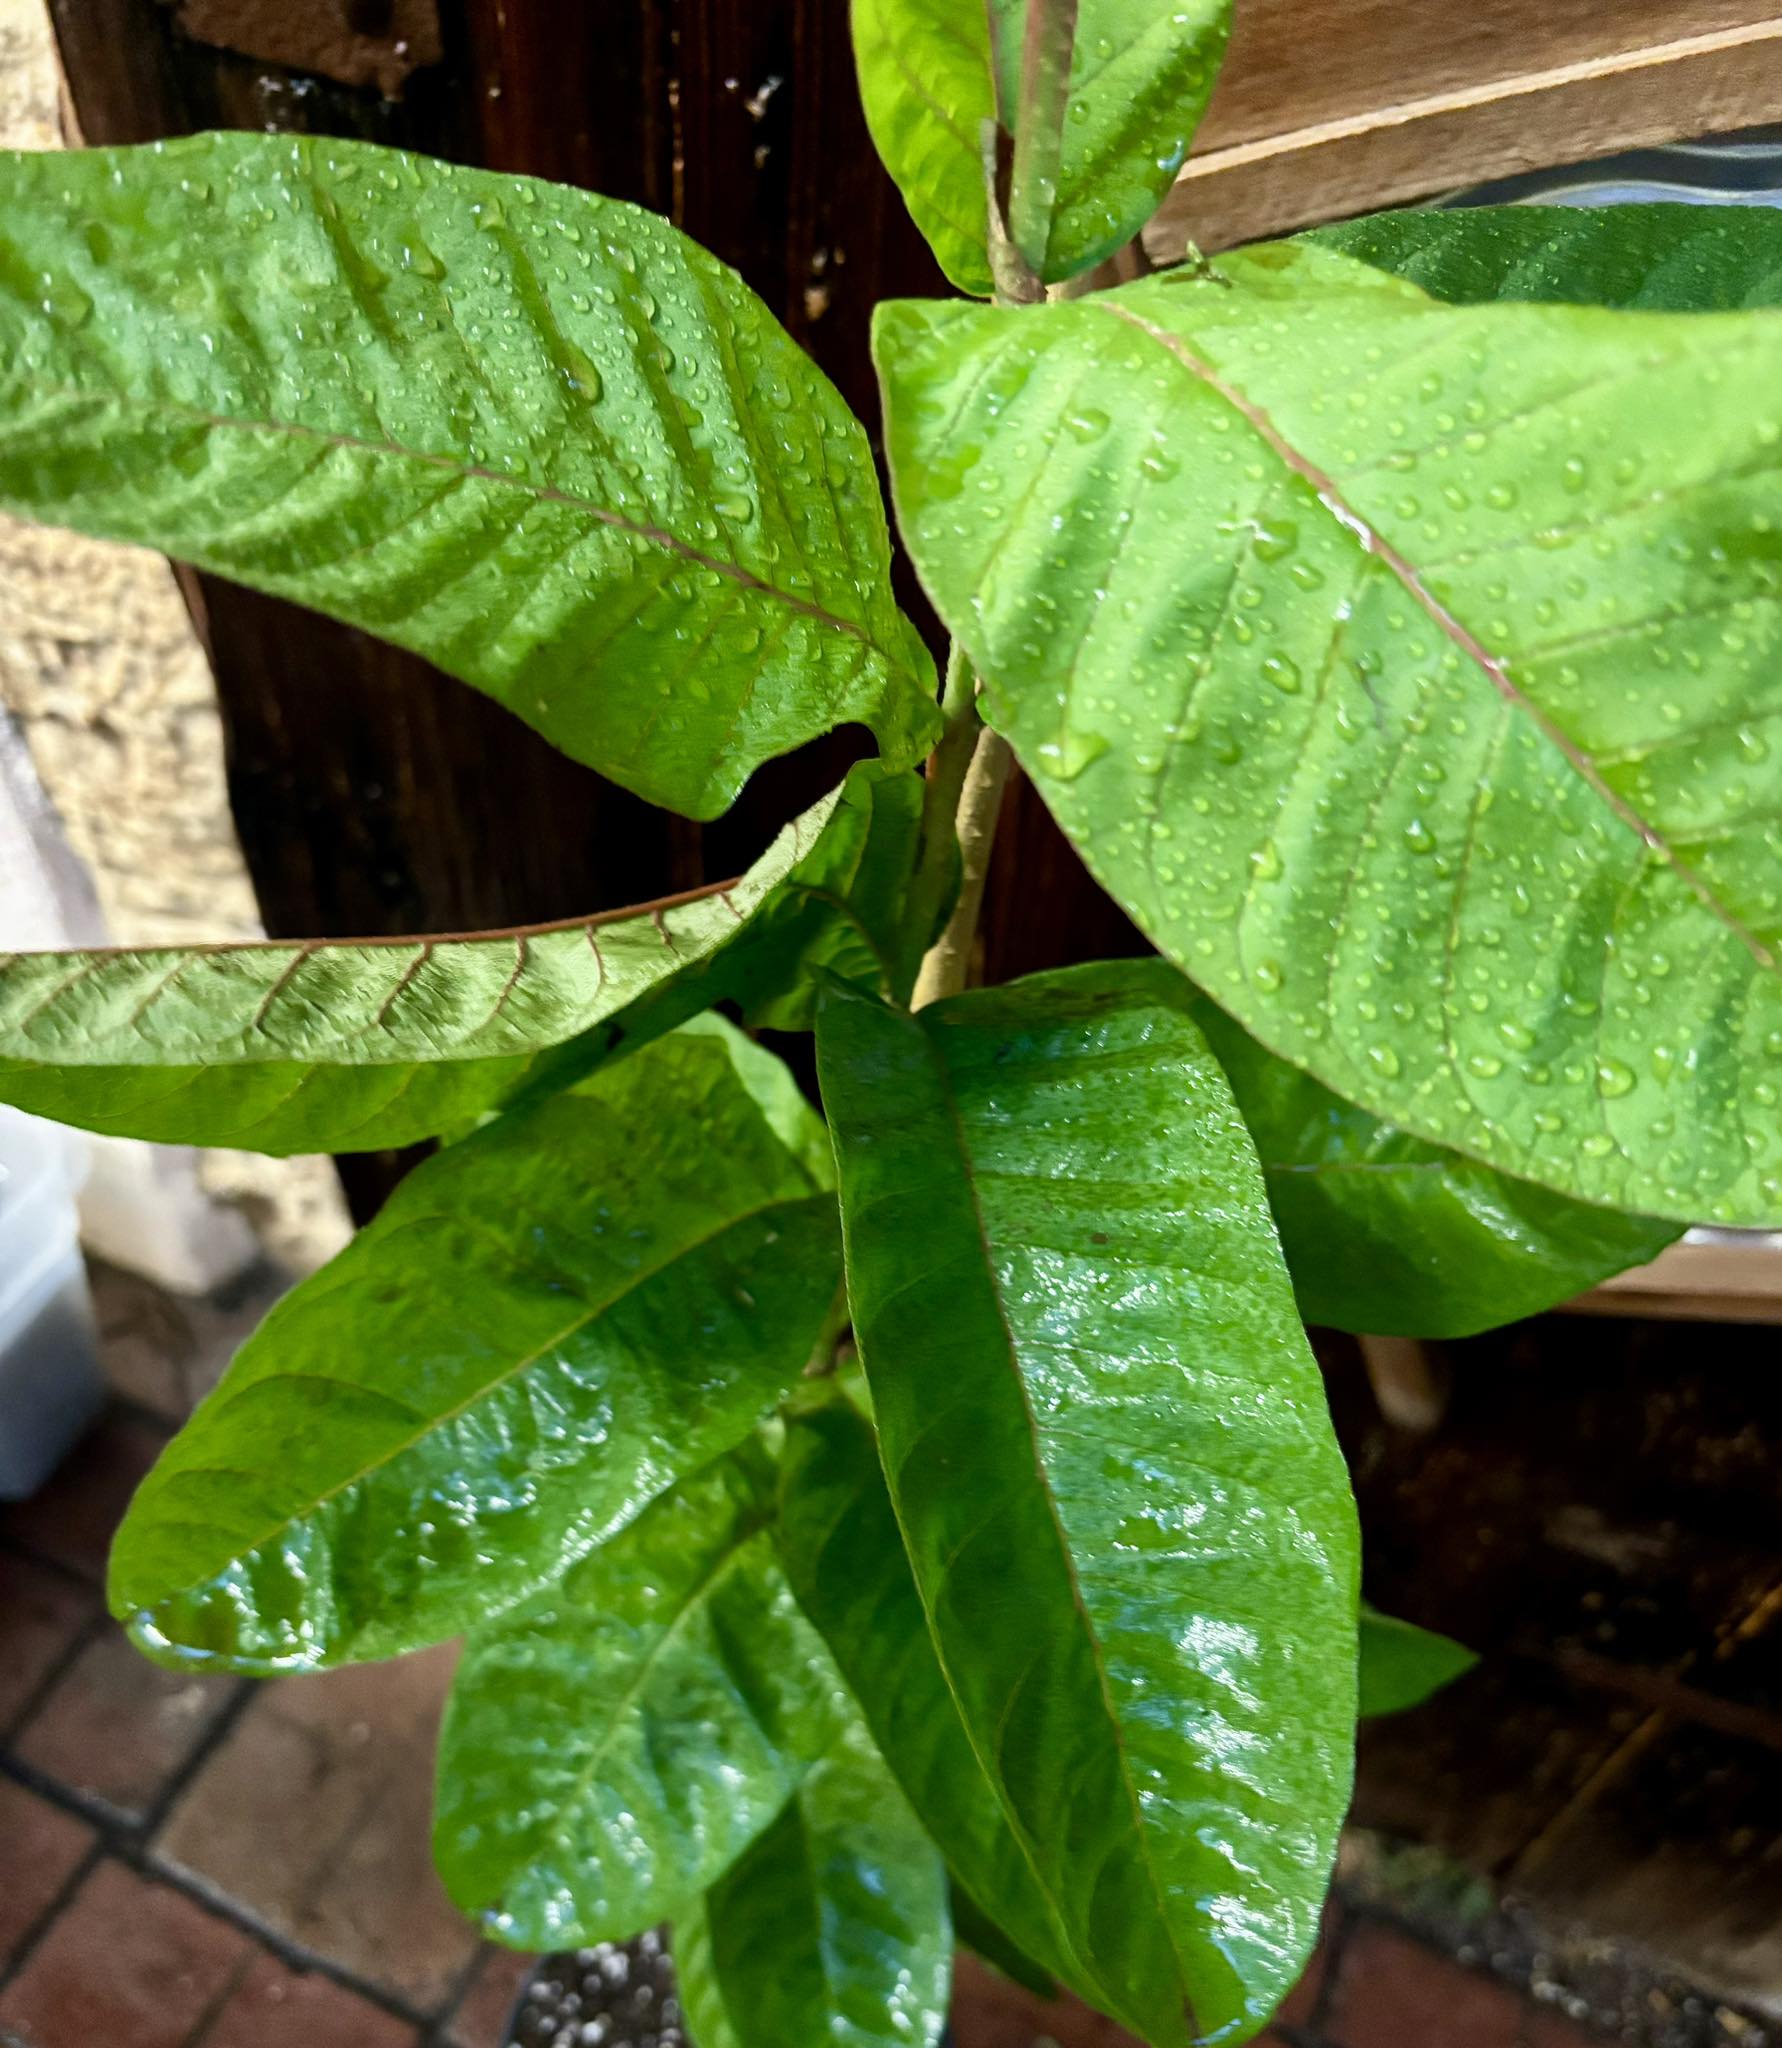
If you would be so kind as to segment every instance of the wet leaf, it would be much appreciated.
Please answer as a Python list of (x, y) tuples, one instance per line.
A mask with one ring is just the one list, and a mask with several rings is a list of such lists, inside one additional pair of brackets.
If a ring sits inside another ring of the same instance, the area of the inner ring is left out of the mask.
[(721, 1000), (737, 1000), (776, 1026), (807, 1023), (811, 978), (819, 966), (906, 993), (916, 960), (897, 900), (913, 863), (920, 804), (919, 780), (862, 763), (839, 789), (787, 828), (745, 877), (715, 890), (560, 925), (456, 937), (0, 955), (0, 1100), (114, 1135), (276, 1152), (380, 1150), (462, 1127), (482, 1114), (572, 1083), (622, 1045), (628, 1049)]
[(1313, 1941), (1348, 1787), (1354, 1717), (1356, 1536), (1348, 1485), (1274, 1236), (1254, 1150), (1172, 970), (1155, 962), (1091, 966), (945, 1001), (909, 1017), (852, 992), (826, 996), (818, 1018), (819, 1067), (837, 1153), (852, 1304), (892, 1495), (936, 1648), (973, 1748), (1067, 1943), (1071, 1972), (1110, 2014), (1159, 2045), (1258, 2027), (1297, 1978)]
[[(778, 1541), (786, 1571), (803, 1608), (823, 1634), (893, 1775), (942, 1851), (970, 1902), (960, 1926), (989, 1921), (1054, 1972), (1070, 1974), (1069, 1943), (973, 1749), (937, 1656), (885, 1482), (871, 1425), (848, 1401), (834, 1401), (790, 1423), (783, 1458)], [(1077, 1972), (1088, 1996), (1094, 1987)]]
[(745, 1435), (801, 1371), (836, 1290), (837, 1249), (824, 1134), (779, 1062), (714, 1019), (700, 1019), (567, 1092), (507, 1116), (416, 1168), (351, 1246), (275, 1308), (141, 1485), (112, 1548), (110, 1602), (144, 1647), (168, 1662), (267, 1673), (387, 1656), (444, 1639), (513, 1605), (635, 1517), (659, 1493)]
[(803, 1781), (780, 1817), (696, 1906), (676, 1919), (673, 1948), (688, 2025), (701, 2048), (935, 2048), (944, 2028), (950, 1984), (952, 1943), (944, 1866), (858, 1724)]
[(700, 818), (721, 813), (758, 764), (839, 723), (864, 721), (898, 764), (917, 758), (935, 727), (932, 664), (890, 596), (888, 539), (867, 439), (837, 395), (735, 274), (648, 212), (581, 192), (323, 137), (213, 134), (147, 149), (0, 155), (0, 506), (36, 519), (158, 547), (231, 579), (309, 605), (420, 653), (504, 704), (564, 751), (649, 799)]
[[(1048, 243), (1035, 266), (1048, 282), (1085, 271), (1132, 239), (1155, 211), (1179, 170), (1213, 87), (1229, 30), (1231, 0), (1081, 0)], [(1026, 0), (853, 0), (854, 37), (866, 112), (876, 145), (951, 281), (968, 292), (991, 293), (981, 129), (986, 118), (1014, 129)]]
[(987, 705), (1093, 870), (1156, 943), (1266, 1045), (1383, 1120), (1588, 1202), (1691, 1222), (1782, 1222), (1782, 475), (1782, 319), (1771, 313), (1664, 315), (1536, 305), (1452, 307), (1325, 250), (1279, 246), (1075, 302), (1014, 313), (954, 305), (891, 305), (879, 317), (900, 512), (928, 589), (985, 680)]
[(453, 1899), (511, 1945), (543, 1949), (627, 1938), (667, 1917), (717, 1879), (780, 1814), (787, 1799), (851, 1720), (852, 1706), (817, 1635), (801, 1614), (775, 1560), (771, 1535), (773, 1466), (753, 1442), (659, 1497), (635, 1521), (541, 1592), (470, 1634), (441, 1735), (434, 1856)]
[(1682, 1233), (1676, 1222), (1624, 1214), (1575, 1201), (1408, 1134), (1331, 1093), (1321, 1083), (1268, 1052), (1204, 997), (1193, 1012), (1219, 1059), (1260, 1153), (1269, 1197), (1301, 1313), (1307, 1321), (1356, 1332), (1456, 1339), (1549, 1309), (1621, 1272), (1649, 1261)]
[(1452, 1639), (1380, 1613), (1364, 1602), (1361, 1611), (1359, 1683), (1360, 1715), (1364, 1718), (1394, 1714), (1418, 1705), (1477, 1665), (1477, 1656)]
[(1392, 212), (1313, 231), (1306, 239), (1408, 280), (1438, 298), (1463, 305), (1516, 300), (1683, 312), (1731, 311), (1782, 306), (1782, 217), (1774, 208), (1661, 203), (1598, 208), (1521, 206)]

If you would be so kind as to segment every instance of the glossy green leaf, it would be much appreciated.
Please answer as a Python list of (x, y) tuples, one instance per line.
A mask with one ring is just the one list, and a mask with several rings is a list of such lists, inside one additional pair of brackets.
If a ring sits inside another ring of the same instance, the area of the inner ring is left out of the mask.
[(436, 1861), (454, 1900), (514, 1947), (549, 1948), (627, 1937), (670, 1916), (715, 1881), (768, 1825), (853, 1716), (838, 1674), (779, 1571), (770, 1534), (774, 1471), (764, 1451), (752, 1443), (676, 1487), (552, 1585), (469, 1636), (441, 1735), (434, 1841)]
[(507, 1116), (416, 1168), (351, 1246), (274, 1309), (138, 1490), (112, 1549), (110, 1601), (143, 1646), (169, 1661), (260, 1672), (386, 1656), (443, 1639), (519, 1601), (628, 1522), (657, 1494), (741, 1438), (802, 1370), (837, 1285), (835, 1201), (825, 1186), (824, 1134), (777, 1061), (714, 1019), (700, 1019), (565, 1093)]
[(1351, 1331), (1433, 1338), (1461, 1338), (1550, 1308), (1617, 1274), (1649, 1261), (1682, 1233), (1678, 1223), (1622, 1213), (1575, 1201), (1408, 1134), (1333, 1094), (1315, 1079), (1268, 1052), (1204, 997), (1193, 1012), (1226, 1073), (1262, 1160), (1269, 1197), (1301, 1313), (1305, 1320)]
[(953, 1878), (949, 1884), (949, 1904), (957, 1946), (972, 1952), (1007, 1979), (1045, 1999), (1057, 1998), (1060, 1989), (1052, 1976), (1023, 1951)]
[(881, 308), (878, 337), (900, 514), (929, 591), (984, 679), (987, 704), (1091, 868), (1154, 941), (1270, 1048), (1377, 1115), (1511, 1173), (1600, 1204), (1689, 1221), (1782, 1222), (1782, 826), (1782, 316), (1637, 314), (1532, 305), (1454, 308), (1325, 250), (1279, 246), (1070, 303), (1013, 313), (951, 304)]
[(942, 1851), (975, 1911), (1056, 1974), (1074, 1975), (1088, 1996), (1095, 1986), (1071, 1964), (1068, 1939), (976, 1755), (938, 1660), (886, 1486), (871, 1425), (849, 1402), (834, 1401), (790, 1423), (783, 1458), (778, 1542), (787, 1573), (801, 1604), (826, 1639), (889, 1768)]
[(866, 437), (832, 388), (733, 273), (648, 212), (581, 192), (323, 137), (215, 134), (145, 149), (0, 155), (0, 507), (90, 533), (151, 544), (235, 580), (312, 606), (418, 652), (503, 703), (565, 751), (651, 800), (702, 818), (722, 812), (758, 764), (839, 723), (863, 721), (899, 764), (918, 757), (935, 727), (932, 665), (889, 593), (887, 533)]
[(700, 2048), (935, 2048), (947, 2017), (952, 1943), (944, 1865), (858, 1724), (805, 1779), (779, 1818), (696, 1906), (676, 1919), (673, 1948), (686, 2020)]
[[(1081, 0), (1049, 240), (1035, 267), (1050, 282), (1084, 271), (1128, 242), (1153, 214), (1179, 171), (1215, 80), (1229, 30), (1231, 0)], [(981, 134), (983, 121), (999, 119), (1013, 133), (1026, 0), (853, 0), (853, 29), (864, 104), (875, 143), (948, 276), (964, 290), (987, 296), (991, 291)]]
[(283, 1153), (391, 1148), (472, 1123), (481, 1114), (572, 1083), (621, 1045), (632, 1047), (720, 1000), (738, 1000), (775, 1025), (808, 1023), (811, 978), (819, 967), (906, 993), (916, 965), (914, 935), (902, 931), (900, 895), (914, 862), (921, 798), (919, 780), (862, 763), (841, 788), (793, 823), (740, 881), (695, 895), (555, 926), (463, 937), (0, 955), (0, 1100), (114, 1135)]
[(1439, 299), (1468, 305), (1512, 299), (1683, 313), (1782, 307), (1782, 214), (1775, 209), (1674, 203), (1595, 208), (1520, 206), (1391, 212), (1316, 230), (1306, 239), (1402, 277)]
[(1363, 1602), (1360, 1621), (1359, 1712), (1362, 1718), (1395, 1714), (1418, 1705), (1477, 1665), (1477, 1656), (1452, 1639), (1383, 1614)]
[(1106, 2011), (1159, 2045), (1255, 2030), (1298, 1977), (1313, 1940), (1349, 1784), (1355, 1697), (1356, 1536), (1348, 1483), (1275, 1241), (1254, 1149), (1172, 969), (1147, 962), (1091, 966), (948, 1000), (909, 1016), (847, 991), (826, 996), (818, 1018), (819, 1067), (837, 1153), (851, 1300), (895, 1507), (943, 1668), (973, 1747), (1069, 1946), (1070, 1973)]

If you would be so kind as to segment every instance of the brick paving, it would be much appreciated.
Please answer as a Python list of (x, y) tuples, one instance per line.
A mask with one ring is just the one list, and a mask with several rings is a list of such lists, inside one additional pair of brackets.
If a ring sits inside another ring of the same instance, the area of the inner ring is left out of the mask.
[[(1300, 1986), (1291, 1994), (1257, 2048), (1606, 2048), (1614, 2037), (1585, 2031), (1560, 2014), (1370, 1916), (1332, 1908), (1322, 1943)], [(1130, 2036), (1099, 2016), (1050, 2004), (1006, 1985), (969, 1957), (960, 1963), (955, 2000), (955, 2048), (1139, 2048)]]
[(498, 2048), (529, 1961), (486, 1946), (445, 1897), (429, 1861), (432, 1758), (450, 1651), (315, 1678), (264, 1683), (166, 1672), (143, 1660), (104, 1611), (105, 1551), (130, 1494), (193, 1398), (215, 1378), (218, 1348), (239, 1337), (238, 1318), (191, 1309), (145, 1315), (140, 1284), (100, 1274), (100, 1327), (128, 1332), (122, 1397), (33, 1501), (0, 1505), (0, 2041), (7, 2048)]
[[(129, 1495), (195, 1390), (213, 1378), (219, 1318), (134, 1315), (127, 1400), (120, 1400), (35, 1501), (0, 1508), (0, 2043), (6, 2048), (500, 2048), (530, 1961), (486, 1946), (447, 1901), (427, 1860), (434, 1734), (453, 1655), (450, 1649), (319, 1677), (258, 1683), (163, 1673), (140, 1659), (103, 1611), (105, 1548)], [(1263, 2048), (1589, 2048), (1659, 2037), (1589, 2031), (1515, 1982), (1463, 1963), (1352, 1883), (1304, 1980), (1279, 2013)], [(1020, 1992), (964, 1958), (955, 2003), (954, 2048), (1131, 2048), (1109, 2021)], [(1767, 2029), (1689, 2036), (1767, 2048)], [(145, 1357), (145, 1330), (159, 1329), (167, 1356)], [(588, 2031), (577, 2023), (557, 2043), (582, 2048)]]

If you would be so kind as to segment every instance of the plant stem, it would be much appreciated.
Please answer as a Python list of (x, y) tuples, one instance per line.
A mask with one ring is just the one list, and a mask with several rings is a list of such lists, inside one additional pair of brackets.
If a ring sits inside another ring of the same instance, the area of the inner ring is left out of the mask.
[(930, 763), (921, 862), (916, 885), (916, 906), (932, 919), (944, 897), (956, 844), (961, 867), (959, 892), (946, 925), (924, 958), (911, 1001), (912, 1009), (961, 989), (965, 984), (990, 861), (998, 815), (1012, 760), (1007, 742), (980, 723), (975, 706), (976, 680), (956, 644), (949, 659), (943, 707), (947, 727)]
[(986, 198), (987, 249), (998, 305), (1019, 305), (1040, 303), (1046, 294), (1040, 280), (1009, 237), (999, 190), (999, 131), (996, 122), (987, 119), (980, 125), (981, 151)]
[(949, 652), (941, 708), (945, 725), (939, 742), (929, 758), (916, 866), (911, 882), (908, 912), (910, 923), (926, 945), (931, 940), (954, 883), (956, 871), (955, 816), (980, 725), (975, 704), (975, 680), (960, 648), (955, 643)]

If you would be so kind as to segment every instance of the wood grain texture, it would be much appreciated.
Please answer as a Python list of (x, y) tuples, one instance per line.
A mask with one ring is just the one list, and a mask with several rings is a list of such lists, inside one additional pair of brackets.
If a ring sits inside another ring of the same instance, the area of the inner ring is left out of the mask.
[(1465, 93), (1520, 74), (1553, 69), (1773, 20), (1778, 15), (1774, 0), (1485, 0), (1460, 8), (1445, 0), (1237, 0), (1232, 48), (1198, 142), (1205, 153), (1440, 94)]
[[(1774, 6), (1716, 0), (1667, 7), (1629, 6), (1593, 23), (1576, 4), (1542, 10), (1539, 31), (1524, 0), (1498, 0), (1449, 33), (1428, 0), (1389, 9), (1364, 0), (1325, 5), (1291, 34), (1266, 1), (1253, 11), (1197, 150), (1145, 240), (1154, 260), (1176, 261), (1190, 236), (1208, 250), (1421, 198), (1479, 180), (1595, 157), (1617, 150), (1760, 124), (1782, 111), (1782, 15)], [(1395, 68), (1408, 23), (1417, 30), (1416, 52)], [(1369, 76), (1356, 72), (1356, 52), (1366, 56)]]
[(411, 72), (439, 62), (442, 52), (436, 0), (316, 0), (301, 8), (282, 0), (177, 0), (178, 22), (188, 36), (233, 51), (318, 73), (348, 85), (375, 84), (382, 93), (396, 98)]
[[(546, 0), (447, 0), (440, 6), (443, 60), (409, 75), (400, 101), (192, 40), (160, 0), (51, 0), (57, 36), (81, 132), (89, 143), (137, 142), (217, 127), (328, 133), (416, 148), (452, 160), (553, 178), (651, 206), (736, 265), (869, 421), (878, 415), (866, 330), (877, 297), (940, 290), (940, 277), (869, 146), (853, 83), (845, 11), (807, 0), (647, 0), (631, 8), (563, 9)], [(847, 731), (761, 771), (731, 816), (704, 830), (651, 809), (559, 756), (514, 720), (413, 657), (307, 613), (212, 578), (187, 577), (217, 673), (236, 817), (267, 929), (275, 937), (461, 929), (554, 917), (654, 896), (743, 870), (786, 818), (807, 807), (864, 749), (864, 736)], [(396, 1171), (361, 1158), (350, 1167), (356, 1206), (366, 1214)]]

